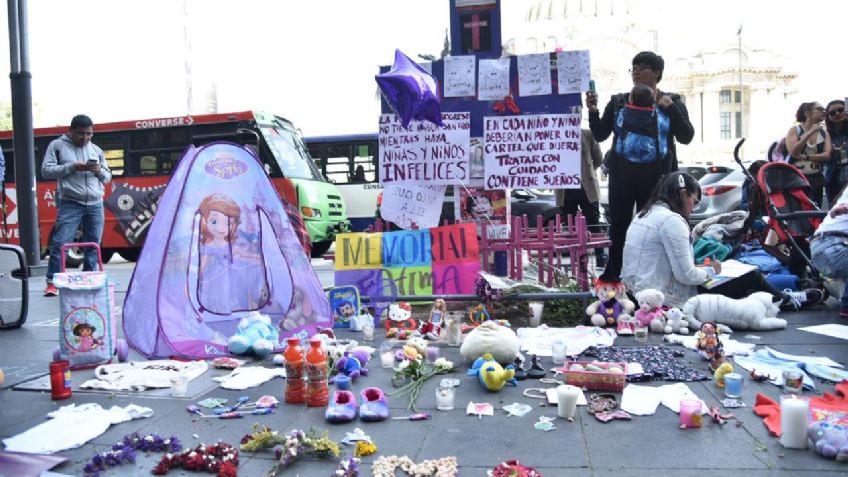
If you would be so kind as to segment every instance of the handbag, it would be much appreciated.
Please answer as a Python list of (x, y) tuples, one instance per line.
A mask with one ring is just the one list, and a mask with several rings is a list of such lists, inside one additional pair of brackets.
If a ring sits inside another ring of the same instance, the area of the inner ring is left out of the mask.
[(350, 318), (350, 331), (362, 331), (365, 325), (374, 323), (374, 318), (365, 306), (361, 306), (357, 314)]

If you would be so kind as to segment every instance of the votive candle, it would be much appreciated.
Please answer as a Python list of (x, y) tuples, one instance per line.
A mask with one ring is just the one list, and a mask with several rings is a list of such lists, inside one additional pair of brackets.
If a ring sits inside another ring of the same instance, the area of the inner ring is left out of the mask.
[(577, 402), (580, 390), (576, 386), (570, 385), (561, 385), (557, 387), (557, 408), (558, 416), (569, 420), (573, 420), (576, 410)]

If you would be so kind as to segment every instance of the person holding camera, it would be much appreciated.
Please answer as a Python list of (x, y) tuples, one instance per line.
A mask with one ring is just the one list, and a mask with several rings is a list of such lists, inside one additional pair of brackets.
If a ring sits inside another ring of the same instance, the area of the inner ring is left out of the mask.
[[(52, 141), (47, 148), (41, 170), (44, 179), (57, 179), (56, 196), (57, 215), (53, 229), (47, 273), (47, 286), (43, 296), (58, 296), (58, 290), (53, 283), (53, 275), (60, 270), (60, 260), (64, 259), (61, 249), (62, 245), (75, 241), (76, 231), (82, 229), (81, 241), (100, 243), (104, 225), (104, 212), (103, 203), (104, 187), (111, 179), (112, 174), (107, 165), (103, 151), (91, 141), (93, 134), (93, 122), (87, 115), (77, 115), (71, 121), (69, 132)], [(97, 251), (92, 248), (85, 248), (83, 271), (93, 271), (98, 269)]]

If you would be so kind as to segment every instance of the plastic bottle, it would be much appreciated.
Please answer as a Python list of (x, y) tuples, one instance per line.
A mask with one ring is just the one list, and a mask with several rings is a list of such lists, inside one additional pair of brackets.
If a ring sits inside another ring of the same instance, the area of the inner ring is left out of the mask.
[(287, 338), (288, 348), (284, 351), (286, 375), (285, 402), (295, 404), (304, 403), (306, 399), (306, 392), (304, 378), (304, 351), (300, 344), (299, 338), (295, 337)]
[(308, 380), (306, 395), (306, 401), (308, 406), (313, 407), (322, 407), (328, 404), (329, 396), (327, 376), (327, 352), (323, 349), (321, 340), (313, 338), (310, 342), (310, 348), (306, 356), (306, 373)]

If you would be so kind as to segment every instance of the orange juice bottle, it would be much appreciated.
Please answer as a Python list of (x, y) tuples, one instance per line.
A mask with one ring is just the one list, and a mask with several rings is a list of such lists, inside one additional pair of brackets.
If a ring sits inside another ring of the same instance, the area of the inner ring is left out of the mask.
[(310, 348), (306, 355), (306, 373), (308, 380), (306, 395), (306, 401), (308, 406), (315, 407), (322, 407), (328, 404), (329, 397), (327, 377), (327, 352), (323, 349), (321, 340), (314, 338), (310, 341)]
[(288, 346), (284, 353), (286, 374), (285, 402), (297, 404), (304, 403), (306, 399), (306, 395), (304, 379), (304, 351), (300, 344), (299, 338), (290, 336), (287, 340)]

